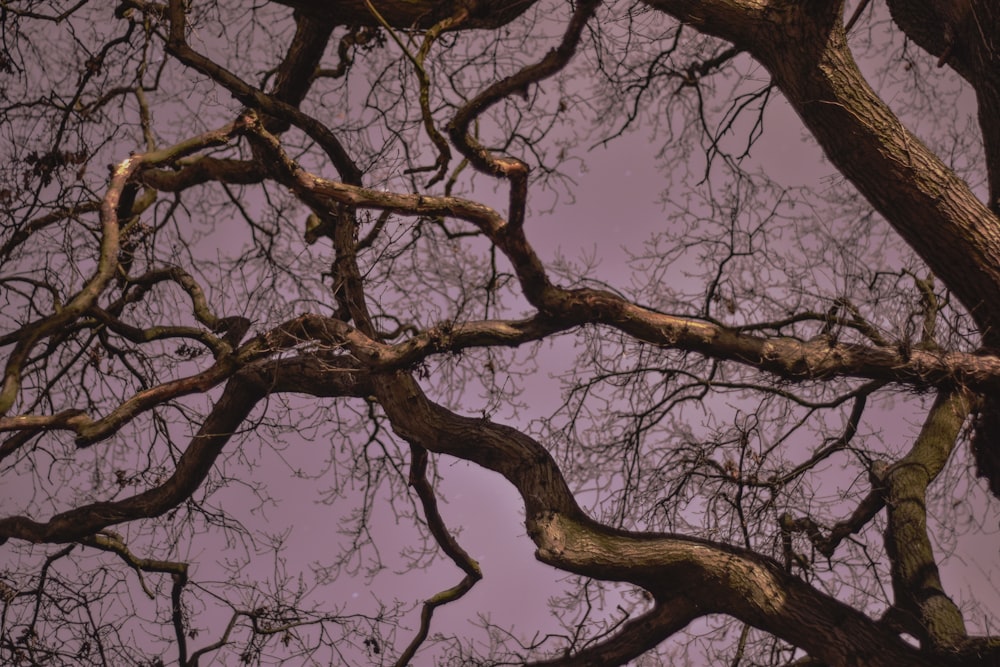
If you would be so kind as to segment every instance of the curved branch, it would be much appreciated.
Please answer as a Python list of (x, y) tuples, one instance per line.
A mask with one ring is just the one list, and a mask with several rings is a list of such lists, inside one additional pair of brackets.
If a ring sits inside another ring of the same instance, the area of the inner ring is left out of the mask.
[(323, 124), (290, 104), (263, 92), (247, 83), (231, 72), (191, 48), (186, 41), (186, 3), (181, 0), (170, 0), (168, 14), (170, 25), (167, 50), (182, 63), (210, 78), (226, 88), (237, 100), (251, 108), (259, 109), (268, 116), (282, 119), (300, 128), (318, 144), (331, 159), (343, 179), (351, 184), (360, 184), (362, 173), (333, 132)]
[(600, 4), (600, 0), (584, 0), (578, 3), (559, 45), (547, 53), (541, 60), (490, 86), (459, 109), (448, 127), (449, 135), (457, 148), (475, 168), (485, 173), (504, 178), (510, 182), (510, 189), (508, 218), (513, 229), (518, 229), (523, 224), (527, 197), (528, 165), (519, 159), (510, 157), (497, 157), (470, 134), (470, 127), (484, 112), (501, 100), (513, 94), (527, 90), (528, 86), (539, 82), (562, 70), (573, 56), (579, 43), (583, 29)]
[(308, 390), (317, 396), (365, 396), (371, 393), (365, 378), (351, 361), (343, 357), (325, 357), (314, 355), (303, 356), (259, 362), (241, 370), (229, 380), (222, 394), (179, 459), (172, 475), (159, 485), (139, 494), (117, 501), (86, 504), (56, 515), (47, 521), (39, 522), (23, 516), (0, 518), (0, 543), (12, 538), (35, 542), (61, 543), (79, 540), (110, 526), (132, 520), (160, 516), (189, 498), (203, 482), (222, 449), (260, 400), (271, 392)]
[(420, 626), (417, 633), (395, 663), (397, 667), (404, 667), (408, 665), (428, 635), (433, 614), (436, 608), (459, 599), (469, 592), (482, 577), (480, 566), (458, 543), (448, 530), (439, 512), (433, 488), (426, 477), (427, 459), (427, 450), (415, 445), (411, 445), (411, 459), (410, 484), (416, 492), (423, 507), (429, 530), (445, 554), (466, 574), (457, 585), (438, 593), (424, 602), (420, 618)]
[(954, 650), (966, 642), (967, 634), (961, 612), (944, 591), (927, 528), (926, 492), (929, 485), (937, 477), (950, 457), (971, 407), (971, 400), (962, 392), (942, 392), (938, 396), (927, 417), (920, 433), (907, 455), (889, 467), (880, 480), (887, 513), (885, 542), (890, 564), (896, 608), (912, 616), (917, 622), (922, 639), (936, 650)]
[(100, 206), (101, 232), (100, 255), (95, 273), (67, 304), (48, 317), (24, 326), (17, 334), (17, 343), (7, 360), (0, 397), (0, 416), (5, 415), (15, 403), (21, 384), (21, 369), (32, 349), (38, 341), (63, 328), (86, 312), (95, 302), (114, 276), (118, 265), (119, 241), (119, 205), (130, 179), (142, 166), (169, 163), (202, 149), (227, 143), (237, 129), (236, 125), (230, 124), (222, 128), (194, 137), (167, 148), (134, 155), (123, 161), (114, 168), (109, 186)]
[(401, 374), (375, 376), (375, 392), (395, 431), (411, 444), (466, 460), (500, 473), (514, 485), (524, 501), (528, 534), (537, 546), (536, 558), (565, 571), (605, 580), (626, 581), (648, 589), (657, 599), (686, 598), (700, 614), (725, 613), (780, 637), (834, 666), (863, 665), (869, 667), (924, 666), (948, 664), (926, 656), (869, 618), (785, 572), (778, 563), (747, 550), (679, 535), (617, 531), (598, 523), (582, 512), (551, 455), (536, 441), (517, 430), (490, 421), (459, 416), (430, 401), (409, 375)]
[(607, 640), (586, 648), (573, 655), (530, 663), (530, 667), (602, 667), (608, 665), (623, 665), (655, 647), (668, 637), (681, 630), (700, 615), (698, 607), (689, 598), (675, 597), (667, 601), (659, 601), (648, 612), (626, 622), (618, 632)]
[[(764, 337), (740, 333), (747, 327), (729, 328), (707, 320), (666, 314), (642, 307), (605, 290), (585, 289), (568, 290), (551, 284), (543, 265), (528, 243), (521, 228), (513, 229), (493, 208), (459, 197), (392, 193), (328, 180), (305, 171), (282, 150), (278, 140), (251, 115), (246, 118), (247, 136), (266, 152), (275, 177), (315, 207), (331, 206), (331, 202), (413, 216), (445, 215), (470, 222), (495, 243), (514, 265), (527, 298), (543, 312), (535, 318), (515, 322), (487, 321), (432, 329), (397, 346), (371, 348), (369, 338), (358, 339), (360, 352), (368, 348), (368, 361), (382, 368), (409, 366), (435, 351), (487, 344), (515, 345), (585, 324), (607, 324), (639, 340), (666, 348), (685, 350), (753, 366), (785, 378), (798, 380), (845, 376), (902, 382), (919, 386), (943, 386), (959, 384), (979, 389), (1000, 389), (1000, 357), (925, 349), (902, 351), (894, 346), (874, 347), (838, 342), (822, 337), (807, 341), (786, 337)], [(340, 327), (339, 336), (349, 330), (330, 322), (331, 327)]]

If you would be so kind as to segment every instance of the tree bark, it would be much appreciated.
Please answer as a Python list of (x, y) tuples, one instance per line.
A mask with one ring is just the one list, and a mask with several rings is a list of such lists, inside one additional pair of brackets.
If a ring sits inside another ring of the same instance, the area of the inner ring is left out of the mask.
[(536, 545), (536, 558), (559, 569), (604, 580), (626, 581), (650, 590), (659, 605), (677, 603), (697, 616), (722, 612), (776, 635), (834, 667), (887, 667), (961, 664), (969, 667), (977, 662), (952, 663), (944, 656), (923, 652), (901, 640), (894, 632), (788, 573), (777, 562), (732, 546), (676, 535), (618, 531), (595, 522), (580, 509), (555, 462), (542, 445), (517, 430), (482, 419), (459, 416), (430, 401), (409, 374), (397, 373), (374, 377), (375, 392), (396, 433), (415, 446), (467, 460), (503, 475), (517, 488), (525, 504), (527, 532)]
[(770, 71), (776, 84), (838, 170), (856, 187), (964, 304), (989, 341), (1000, 331), (1000, 221), (933, 152), (909, 132), (868, 84), (853, 60), (842, 25), (842, 3), (782, 1), (765, 5), (747, 0), (716, 0), (696, 3), (685, 0), (651, 0), (647, 3), (747, 51)]

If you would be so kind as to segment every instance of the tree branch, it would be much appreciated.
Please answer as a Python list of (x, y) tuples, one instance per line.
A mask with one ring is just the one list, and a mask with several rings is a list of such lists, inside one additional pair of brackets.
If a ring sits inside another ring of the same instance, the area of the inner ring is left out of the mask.
[(566, 571), (605, 580), (626, 581), (648, 589), (658, 600), (684, 596), (703, 614), (723, 612), (780, 637), (836, 667), (849, 665), (884, 666), (945, 664), (924, 655), (879, 624), (785, 572), (778, 563), (740, 548), (677, 535), (616, 531), (593, 521), (579, 508), (555, 461), (538, 442), (514, 429), (485, 420), (461, 417), (429, 401), (411, 377), (400, 373), (374, 377), (376, 395), (399, 437), (426, 449), (464, 459), (500, 473), (514, 485), (524, 501), (528, 534), (535, 543), (539, 560)]
[(647, 612), (623, 624), (619, 631), (607, 640), (588, 647), (572, 655), (529, 663), (530, 667), (603, 667), (607, 665), (623, 665), (655, 647), (667, 638), (686, 627), (689, 623), (700, 615), (698, 605), (685, 597), (677, 596), (665, 601), (659, 601)]
[(896, 608), (914, 616), (920, 628), (923, 641), (936, 651), (955, 650), (965, 642), (967, 634), (961, 612), (944, 591), (927, 528), (926, 493), (928, 487), (941, 471), (950, 457), (971, 407), (970, 398), (963, 392), (942, 392), (938, 396), (927, 417), (920, 433), (907, 455), (890, 466), (880, 480), (887, 513), (885, 543), (890, 562)]
[(132, 520), (160, 516), (190, 497), (206, 478), (222, 449), (260, 400), (271, 392), (308, 390), (318, 396), (365, 396), (371, 393), (369, 386), (354, 364), (345, 357), (302, 356), (264, 361), (242, 369), (228, 381), (222, 394), (177, 462), (174, 472), (160, 485), (133, 496), (112, 502), (99, 502), (81, 505), (40, 523), (22, 515), (0, 518), (0, 543), (12, 538), (36, 542), (61, 543), (80, 540), (110, 526)]

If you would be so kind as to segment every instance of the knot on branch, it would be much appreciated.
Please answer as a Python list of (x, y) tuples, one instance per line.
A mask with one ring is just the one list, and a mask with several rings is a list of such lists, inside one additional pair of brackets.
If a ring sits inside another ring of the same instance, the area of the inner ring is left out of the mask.
[(527, 521), (528, 535), (537, 546), (536, 555), (541, 562), (549, 562), (561, 558), (565, 552), (567, 537), (565, 533), (565, 527), (561, 521), (558, 513), (551, 511), (543, 511), (537, 513)]

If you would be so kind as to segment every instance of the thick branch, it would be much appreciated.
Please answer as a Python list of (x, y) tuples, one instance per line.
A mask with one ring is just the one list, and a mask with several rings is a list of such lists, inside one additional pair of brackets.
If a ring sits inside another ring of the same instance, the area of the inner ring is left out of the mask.
[[(475, 345), (498, 344), (514, 345), (585, 324), (607, 324), (650, 344), (699, 353), (715, 358), (747, 364), (789, 379), (818, 379), (841, 375), (902, 382), (919, 386), (964, 385), (980, 389), (1000, 388), (1000, 360), (992, 356), (918, 349), (904, 352), (895, 347), (873, 347), (836, 342), (823, 337), (808, 341), (782, 337), (757, 337), (698, 318), (668, 315), (639, 306), (609, 292), (590, 289), (567, 290), (550, 284), (542, 264), (525, 237), (522, 228), (511, 228), (496, 211), (482, 204), (458, 197), (392, 193), (328, 180), (305, 171), (284, 152), (275, 136), (266, 132), (252, 115), (246, 122), (249, 136), (268, 156), (275, 177), (317, 208), (331, 201), (359, 208), (390, 210), (401, 215), (445, 215), (470, 222), (494, 242), (513, 263), (526, 295), (545, 315), (518, 322), (480, 322), (428, 331), (401, 345), (368, 354), (368, 360), (382, 366), (407, 367), (432, 352), (444, 349), (456, 350)], [(367, 338), (356, 339), (364, 348)]]
[[(271, 93), (275, 99), (297, 108), (305, 97), (314, 79), (313, 75), (318, 68), (333, 29), (333, 22), (329, 20), (322, 20), (314, 16), (298, 13), (295, 18), (296, 24), (296, 31), (289, 45), (288, 51), (278, 67), (274, 87)], [(288, 127), (279, 125), (271, 129), (278, 133)]]
[(886, 550), (889, 556), (896, 607), (914, 616), (924, 640), (935, 650), (954, 650), (963, 643), (967, 635), (961, 612), (944, 591), (927, 528), (926, 490), (950, 457), (970, 409), (970, 399), (962, 392), (940, 393), (928, 415), (919, 436), (906, 456), (888, 468), (882, 480), (888, 520), (885, 535)]
[(1000, 225), (996, 216), (974, 196), (970, 188), (904, 126), (867, 83), (853, 59), (842, 26), (842, 3), (792, 2), (757, 3), (750, 0), (712, 0), (704, 3), (685, 0), (646, 0), (650, 4), (709, 33), (735, 43), (767, 67), (779, 87), (833, 163), (873, 205), (944, 282), (972, 314), (988, 341), (1000, 330)]
[(888, 4), (894, 20), (911, 40), (929, 53), (937, 57), (939, 67), (947, 64), (969, 82), (976, 91), (979, 121), (984, 145), (989, 186), (989, 207), (1000, 216), (1000, 47), (1000, 5), (992, 0), (890, 0)]
[(716, 543), (676, 535), (620, 532), (594, 522), (581, 511), (553, 459), (539, 443), (514, 429), (485, 420), (462, 417), (430, 402), (409, 375), (398, 374), (375, 377), (376, 394), (395, 431), (410, 443), (467, 460), (502, 474), (517, 488), (525, 504), (527, 530), (537, 547), (537, 558), (560, 569), (595, 578), (630, 582), (650, 590), (659, 600), (681, 596), (697, 607), (699, 614), (724, 613), (779, 636), (834, 666), (849, 665), (870, 667), (943, 664), (927, 658), (875, 622), (784, 572), (779, 564), (751, 552)]
[[(366, 367), (376, 371), (409, 369), (434, 354), (459, 351), (474, 347), (503, 346), (514, 347), (587, 324), (603, 324), (624, 331), (639, 340), (664, 348), (699, 353), (711, 358), (732, 361), (772, 373), (779, 378), (796, 381), (850, 377), (896, 382), (922, 388), (961, 386), (979, 390), (1000, 390), (1000, 356), (925, 350), (900, 351), (897, 347), (873, 347), (835, 342), (825, 339), (803, 341), (794, 338), (753, 336), (697, 318), (671, 315), (643, 308), (608, 293), (592, 291), (567, 292), (567, 312), (563, 317), (539, 316), (524, 320), (488, 320), (459, 323), (442, 323), (397, 344), (379, 344), (342, 321), (311, 315), (301, 316), (283, 326), (288, 337), (346, 346)], [(241, 348), (241, 354), (250, 354), (254, 348)], [(272, 344), (279, 345), (288, 342), (273, 338)]]
[(148, 187), (167, 192), (179, 192), (191, 187), (209, 182), (218, 182), (232, 184), (248, 184), (259, 183), (263, 178), (264, 171), (257, 162), (232, 159), (223, 159), (206, 156), (197, 156), (186, 160), (180, 160), (170, 169), (145, 169), (137, 175), (138, 180)]

